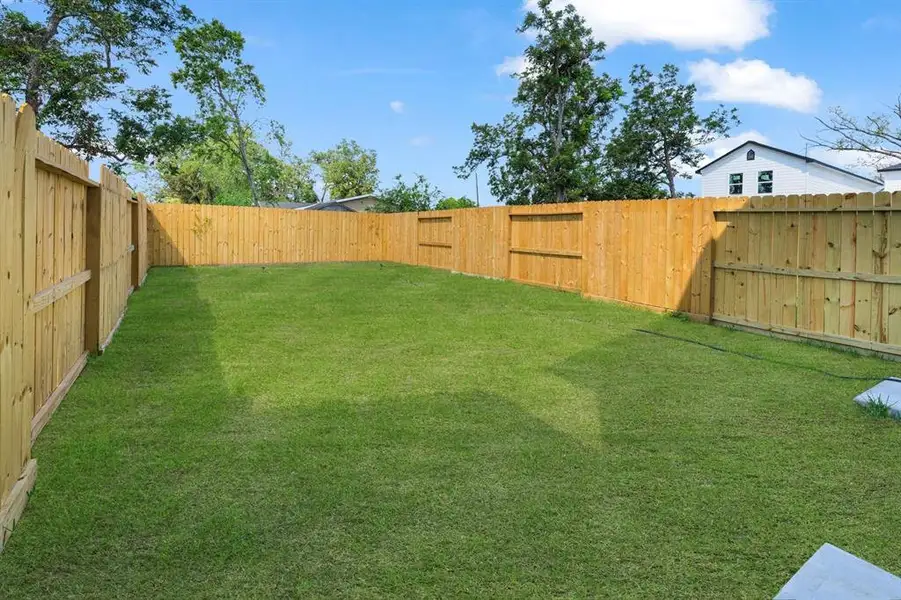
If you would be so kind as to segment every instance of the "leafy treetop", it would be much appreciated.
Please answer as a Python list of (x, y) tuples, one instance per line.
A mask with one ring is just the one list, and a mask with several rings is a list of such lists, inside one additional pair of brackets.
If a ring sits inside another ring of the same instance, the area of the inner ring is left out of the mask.
[(573, 201), (584, 199), (594, 194), (600, 186), (602, 176), (603, 134), (622, 92), (619, 82), (605, 74), (595, 74), (595, 65), (604, 58), (605, 43), (593, 40), (592, 32), (571, 4), (562, 10), (551, 10), (551, 0), (539, 0), (535, 11), (528, 12), (518, 32), (534, 37), (534, 42), (525, 50), (525, 69), (518, 75), (519, 87), (513, 103), (517, 111), (509, 114), (497, 125), (473, 124), (474, 144), (465, 162), (456, 169), (458, 176), (467, 177), (480, 165), (485, 164), (489, 172), (489, 187), (496, 197), (509, 204), (524, 204)]
[(376, 205), (372, 208), (376, 212), (391, 213), (425, 211), (431, 210), (433, 206), (441, 195), (440, 189), (431, 185), (424, 176), (418, 174), (412, 185), (405, 183), (401, 175), (395, 176), (395, 184), (390, 188), (380, 191)]
[(87, 158), (103, 157), (113, 161), (116, 168), (131, 160), (142, 161), (165, 152), (190, 138), (194, 133), (191, 120), (173, 116), (168, 92), (158, 86), (138, 90), (127, 85), (129, 70), (147, 75), (156, 65), (155, 56), (171, 37), (193, 21), (193, 15), (184, 5), (172, 0), (33, 0), (42, 10), (42, 18), (32, 19), (9, 3), (0, 4), (0, 88), (14, 97), (29, 103), (36, 113), (38, 125), (60, 143)]
[(633, 90), (631, 102), (624, 107), (626, 114), (607, 148), (607, 159), (617, 178), (628, 180), (647, 186), (665, 186), (670, 197), (676, 197), (676, 178), (689, 178), (705, 157), (700, 147), (726, 135), (731, 127), (739, 124), (736, 108), (728, 109), (721, 105), (704, 118), (697, 113), (695, 106), (696, 87), (692, 84), (681, 84), (678, 80), (679, 69), (674, 65), (667, 63), (655, 77), (644, 65), (636, 65), (631, 72), (630, 81)]

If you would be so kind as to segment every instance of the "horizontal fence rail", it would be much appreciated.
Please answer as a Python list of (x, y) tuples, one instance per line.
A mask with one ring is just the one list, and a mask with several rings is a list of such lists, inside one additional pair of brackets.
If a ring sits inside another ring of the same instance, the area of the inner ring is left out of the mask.
[[(0, 176), (0, 216), (0, 338), (0, 550), (21, 514), (36, 476), (36, 463), (31, 457), (30, 447), (86, 364), (89, 351), (99, 350), (99, 340), (108, 338), (124, 310), (132, 276), (141, 281), (147, 269), (146, 232), (146, 204), (141, 196), (135, 198), (122, 180), (104, 168), (99, 183), (90, 179), (87, 162), (36, 130), (34, 112), (25, 104), (19, 111), (10, 97), (0, 97)], [(130, 263), (115, 262), (126, 248), (134, 248), (136, 274)], [(124, 210), (135, 205), (134, 213)]]

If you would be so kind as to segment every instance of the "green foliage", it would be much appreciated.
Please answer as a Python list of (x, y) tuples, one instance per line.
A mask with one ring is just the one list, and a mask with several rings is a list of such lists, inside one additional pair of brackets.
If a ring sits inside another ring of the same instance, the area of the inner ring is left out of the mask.
[(432, 209), (433, 205), (441, 195), (440, 190), (429, 183), (423, 175), (417, 174), (415, 180), (412, 185), (408, 185), (399, 174), (395, 178), (395, 183), (393, 187), (380, 191), (376, 204), (373, 208), (374, 212), (391, 213), (404, 212), (427, 211)]
[(602, 138), (622, 91), (619, 82), (605, 74), (595, 74), (595, 65), (604, 58), (605, 43), (594, 41), (591, 30), (571, 5), (560, 11), (551, 10), (551, 0), (538, 0), (537, 12), (529, 11), (517, 32), (535, 38), (525, 52), (526, 67), (520, 75), (518, 92), (513, 101), (517, 112), (509, 113), (499, 125), (473, 124), (474, 144), (464, 164), (455, 169), (459, 177), (468, 177), (479, 166), (485, 164), (489, 172), (489, 187), (495, 196), (508, 204), (525, 204), (576, 201), (587, 198), (600, 188), (602, 175), (601, 161), (603, 154)]
[(436, 204), (435, 209), (438, 210), (443, 210), (467, 208), (473, 208), (477, 206), (476, 203), (465, 196), (463, 196), (458, 198), (448, 197), (441, 200)]
[[(186, 203), (242, 205), (253, 205), (252, 195), (239, 158), (225, 146), (212, 140), (206, 141), (161, 158), (154, 167), (153, 171), (157, 178), (151, 194), (157, 201), (164, 201), (169, 198), (177, 198)], [(278, 145), (280, 154), (276, 155), (256, 140), (249, 140), (247, 148), (248, 160), (253, 172), (261, 204), (273, 204), (284, 201), (315, 202), (316, 197), (309, 165), (291, 153), (290, 145), (282, 138), (279, 126), (270, 136)]]
[(247, 182), (253, 204), (258, 205), (263, 201), (260, 187), (254, 176), (250, 147), (254, 137), (254, 124), (249, 122), (244, 115), (249, 105), (262, 105), (265, 101), (265, 90), (252, 65), (243, 62), (244, 37), (238, 32), (227, 29), (219, 20), (214, 20), (198, 27), (184, 30), (175, 40), (175, 48), (183, 65), (172, 74), (173, 85), (183, 87), (193, 95), (197, 101), (204, 136), (222, 146), (238, 159)]
[(605, 181), (597, 194), (588, 199), (593, 200), (614, 200), (637, 199), (659, 199), (664, 198), (668, 195), (654, 182), (642, 181), (642, 175), (621, 175)]
[(705, 117), (698, 115), (694, 105), (696, 86), (678, 83), (678, 67), (667, 63), (656, 77), (644, 65), (635, 65), (630, 76), (632, 91), (631, 103), (623, 107), (627, 112), (606, 150), (607, 160), (614, 178), (631, 180), (642, 186), (666, 186), (670, 197), (676, 197), (675, 180), (680, 177), (690, 178), (705, 156), (700, 147), (728, 133), (729, 129), (739, 123), (736, 109), (727, 110), (722, 105)]
[(34, 19), (4, 3), (0, 7), (0, 89), (21, 101), (28, 102), (35, 111), (41, 129), (69, 148), (88, 158), (103, 157), (119, 168), (129, 161), (143, 161), (171, 150), (193, 137), (194, 129), (190, 120), (173, 116), (168, 92), (158, 87), (135, 89), (128, 86), (129, 72), (147, 75), (156, 65), (155, 57), (172, 36), (194, 19), (187, 7), (171, 0), (34, 0), (42, 17)]
[(362, 148), (356, 141), (344, 139), (334, 147), (324, 151), (311, 152), (310, 162), (318, 168), (322, 192), (322, 200), (328, 198), (336, 200), (373, 193), (378, 185), (377, 155), (375, 151)]
[(861, 409), (869, 416), (876, 419), (888, 419), (901, 420), (901, 417), (895, 415), (891, 410), (890, 404), (880, 396), (869, 396), (865, 404), (861, 406)]

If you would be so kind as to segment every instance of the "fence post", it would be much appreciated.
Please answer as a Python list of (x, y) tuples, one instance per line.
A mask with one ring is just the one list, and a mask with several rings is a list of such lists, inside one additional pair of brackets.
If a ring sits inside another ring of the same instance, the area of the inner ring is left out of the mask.
[(22, 378), (20, 406), (20, 449), (23, 460), (27, 461), (30, 457), (31, 435), (31, 422), (34, 410), (35, 350), (35, 315), (31, 308), (32, 298), (35, 292), (36, 260), (36, 187), (35, 156), (37, 139), (35, 116), (31, 107), (25, 103), (18, 111), (16, 122), (14, 195), (17, 213), (21, 216), (22, 236), (19, 241), (22, 245), (22, 300), (21, 310), (23, 331), (22, 340)]
[(131, 254), (130, 267), (131, 265), (130, 284), (134, 291), (140, 287), (140, 254), (139, 231), (140, 219), (139, 214), (141, 207), (140, 201), (136, 200), (129, 205), (131, 230), (131, 244), (133, 248)]
[(146, 200), (143, 194), (137, 193), (138, 205), (137, 227), (136, 240), (136, 253), (138, 257), (138, 270), (136, 288), (140, 288), (143, 284), (147, 273), (148, 257), (148, 238), (147, 234), (148, 226), (148, 212)]
[(99, 352), (101, 343), (100, 324), (101, 309), (100, 296), (102, 273), (101, 257), (102, 243), (101, 229), (103, 205), (103, 185), (99, 187), (91, 187), (87, 189), (86, 202), (86, 269), (90, 270), (91, 276), (86, 285), (85, 292), (85, 313), (84, 317), (85, 329), (84, 335), (85, 343), (85, 350), (95, 354)]

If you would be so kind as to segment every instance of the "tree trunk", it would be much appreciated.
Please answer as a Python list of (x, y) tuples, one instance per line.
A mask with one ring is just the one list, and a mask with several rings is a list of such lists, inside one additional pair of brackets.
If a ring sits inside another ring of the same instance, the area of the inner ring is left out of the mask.
[(666, 174), (669, 191), (669, 198), (676, 198), (675, 177), (675, 172), (672, 166), (671, 158), (669, 155), (666, 138), (664, 136), (663, 143), (663, 161)]
[(253, 173), (247, 154), (247, 143), (243, 132), (239, 134), (239, 152), (242, 165), (250, 190), (253, 205), (258, 207), (260, 206), (259, 195), (257, 190)]
[(48, 43), (57, 35), (59, 27), (64, 17), (54, 11), (48, 18), (46, 29), (36, 44), (34, 54), (29, 62), (25, 85), (25, 102), (30, 105), (37, 119), (42, 106), (41, 89), (42, 66), (41, 56)]

